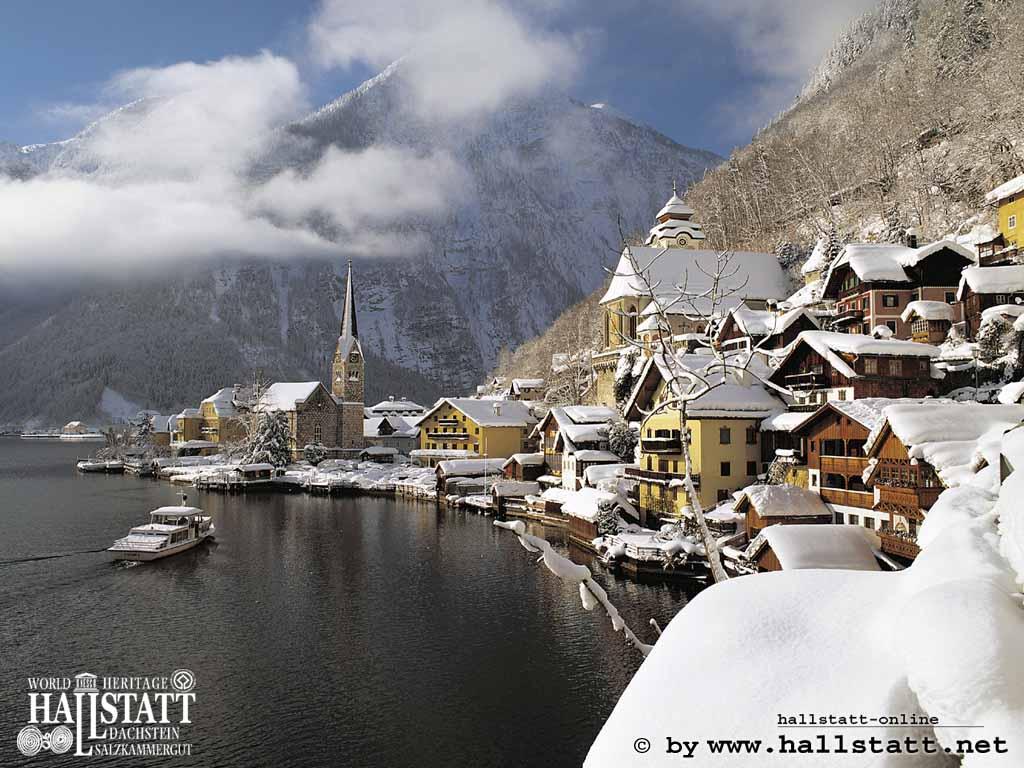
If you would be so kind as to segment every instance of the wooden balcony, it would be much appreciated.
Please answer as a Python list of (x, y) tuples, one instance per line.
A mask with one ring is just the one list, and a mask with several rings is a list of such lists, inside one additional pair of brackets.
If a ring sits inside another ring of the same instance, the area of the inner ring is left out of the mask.
[(867, 464), (867, 459), (862, 457), (849, 457), (833, 456), (825, 454), (821, 454), (820, 459), (820, 468), (822, 473), (833, 473), (845, 475), (861, 475)]
[(429, 440), (438, 441), (450, 441), (463, 442), (469, 440), (470, 437), (468, 432), (464, 431), (458, 432), (442, 432), (434, 430), (436, 431), (427, 431), (426, 435)]
[(888, 511), (919, 520), (924, 519), (921, 510), (927, 510), (934, 504), (943, 489), (938, 487), (931, 487), (911, 488), (887, 486), (876, 483), (879, 493), (879, 507), (884, 508)]
[(826, 502), (839, 505), (869, 509), (873, 509), (874, 497), (873, 492), (852, 491), (840, 489), (821, 487), (821, 497)]
[(832, 323), (835, 325), (839, 325), (848, 323), (861, 322), (864, 317), (864, 312), (860, 309), (849, 309), (835, 315), (832, 319)]
[(785, 386), (794, 390), (819, 388), (828, 386), (828, 379), (824, 373), (802, 372), (801, 373), (791, 374), (784, 377)]
[[(653, 481), (663, 483), (668, 483), (674, 480), (683, 480), (683, 474), (643, 469), (635, 467), (627, 467), (624, 473), (626, 477), (642, 481)], [(692, 479), (695, 489), (700, 489), (700, 474), (693, 474)]]
[(682, 450), (681, 439), (678, 437), (654, 437), (641, 439), (641, 450), (643, 453), (664, 454), (679, 454)]
[(916, 542), (916, 538), (910, 534), (898, 532), (888, 527), (884, 527), (877, 532), (881, 542), (881, 548), (884, 553), (911, 560), (915, 559), (920, 552), (920, 548)]

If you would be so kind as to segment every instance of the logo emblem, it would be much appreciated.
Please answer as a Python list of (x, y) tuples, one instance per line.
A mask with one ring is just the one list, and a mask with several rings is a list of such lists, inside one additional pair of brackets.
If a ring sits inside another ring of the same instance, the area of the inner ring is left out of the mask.
[(170, 679), (171, 685), (175, 690), (183, 693), (191, 691), (195, 685), (195, 675), (191, 670), (185, 669), (178, 669), (173, 672)]
[(26, 756), (33, 756), (44, 750), (48, 749), (55, 754), (61, 754), (67, 752), (74, 744), (74, 735), (68, 727), (62, 725), (55, 728), (49, 733), (45, 734), (38, 728), (34, 726), (27, 726), (18, 733), (17, 744), (19, 751)]

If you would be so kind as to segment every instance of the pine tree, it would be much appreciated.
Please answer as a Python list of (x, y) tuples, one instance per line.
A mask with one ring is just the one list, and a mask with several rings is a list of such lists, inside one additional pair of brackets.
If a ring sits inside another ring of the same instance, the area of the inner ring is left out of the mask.
[(624, 421), (618, 421), (611, 424), (608, 431), (608, 438), (609, 450), (624, 461), (632, 462), (635, 457), (635, 449), (638, 442), (637, 432)]
[(246, 459), (247, 463), (268, 463), (278, 467), (287, 465), (291, 461), (290, 438), (290, 432), (287, 413), (281, 411), (260, 411), (257, 417), (257, 426), (254, 434), (250, 435), (249, 448)]
[(151, 444), (152, 427), (151, 417), (145, 413), (140, 413), (131, 423), (132, 428), (131, 443), (136, 446), (140, 446), (145, 447)]
[(639, 354), (637, 350), (633, 349), (627, 353), (620, 356), (617, 367), (614, 388), (614, 394), (617, 405), (621, 409), (631, 394), (635, 383), (635, 378), (633, 373)]
[(324, 460), (327, 455), (327, 448), (321, 444), (307, 444), (304, 448), (304, 459), (311, 465), (316, 466)]
[(1008, 352), (1006, 341), (1008, 336), (1012, 331), (1012, 327), (1001, 316), (996, 316), (982, 323), (977, 337), (978, 353), (981, 361), (988, 364), (992, 364)]

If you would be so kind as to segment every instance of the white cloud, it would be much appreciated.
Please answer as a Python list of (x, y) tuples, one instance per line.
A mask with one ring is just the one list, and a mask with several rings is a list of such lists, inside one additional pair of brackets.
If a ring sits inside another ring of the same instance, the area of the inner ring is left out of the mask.
[(533, 15), (517, 14), (495, 0), (380, 0), (371, 4), (346, 0), (326, 0), (310, 25), (310, 38), (317, 61), (324, 67), (349, 67), (360, 62), (378, 68), (405, 56), (411, 64), (403, 69), (403, 79), (410, 86), (413, 103), (422, 115), (458, 118), (494, 108), (508, 98), (534, 91), (550, 83), (568, 83), (579, 65), (576, 47), (572, 40), (544, 29), (539, 19), (544, 15), (532, 7)]

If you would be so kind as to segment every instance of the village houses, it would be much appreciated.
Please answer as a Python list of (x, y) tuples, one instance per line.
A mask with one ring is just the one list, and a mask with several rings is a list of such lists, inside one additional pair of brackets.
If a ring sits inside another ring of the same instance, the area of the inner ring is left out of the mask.
[(533, 443), (529, 437), (537, 422), (530, 405), (526, 402), (462, 397), (464, 398), (442, 398), (415, 423), (420, 430), (419, 447), (412, 452), (412, 457), (430, 466), (435, 466), (440, 460), (475, 458), (508, 458), (517, 453), (530, 453)]
[(996, 207), (998, 234), (993, 238), (977, 245), (980, 266), (995, 266), (1019, 263), (1019, 245), (1024, 228), (1024, 174), (1009, 180), (989, 192), (986, 196), (986, 202)]

